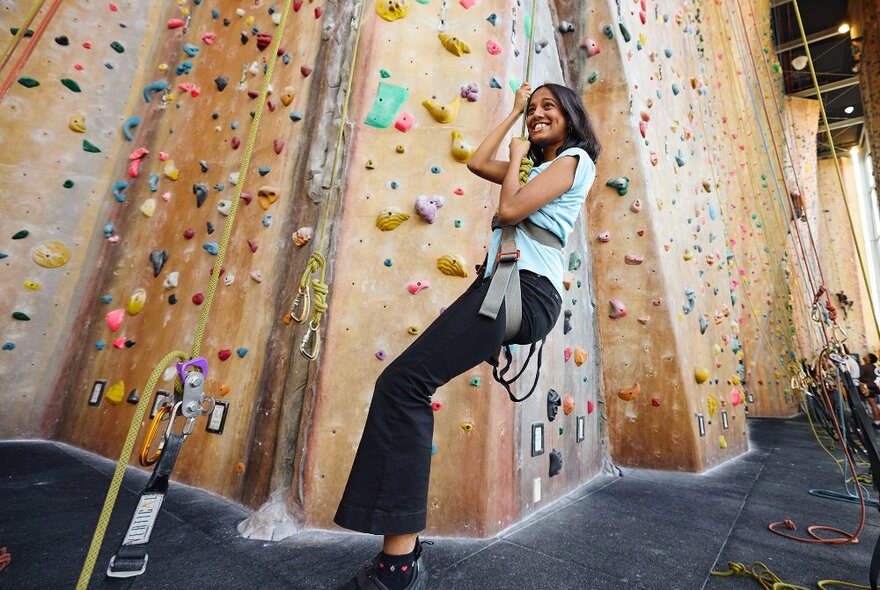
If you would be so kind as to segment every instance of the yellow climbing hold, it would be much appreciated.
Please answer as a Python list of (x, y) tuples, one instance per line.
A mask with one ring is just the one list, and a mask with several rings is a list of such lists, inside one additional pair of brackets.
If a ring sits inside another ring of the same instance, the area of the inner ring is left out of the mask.
[(468, 276), (466, 265), (464, 261), (460, 256), (453, 254), (448, 254), (438, 258), (436, 262), (437, 267), (443, 274), (451, 276), (466, 277)]
[(690, 261), (692, 258), (693, 260), (693, 255), (691, 251), (686, 249), (683, 255), (683, 259), (686, 261)]
[(376, 227), (383, 231), (391, 231), (395, 229), (405, 221), (409, 219), (410, 215), (404, 212), (399, 208), (392, 205), (381, 210), (376, 221)]
[(420, 333), (420, 329), (418, 327), (414, 326), (410, 326), (407, 330), (409, 334), (414, 336), (419, 334)]
[(28, 280), (23, 281), (23, 285), (26, 289), (35, 291), (41, 289), (41, 285), (38, 283), (34, 281)]
[(153, 198), (147, 198), (138, 209), (147, 217), (151, 217), (154, 215), (156, 208), (156, 200)]
[(467, 433), (469, 433), (473, 431), (475, 427), (473, 423), (469, 422), (463, 422), (460, 426), (461, 430), (462, 430)]
[(387, 21), (392, 22), (403, 18), (408, 15), (409, 7), (408, 0), (379, 0), (376, 6), (377, 15), (379, 16)]
[(63, 243), (55, 241), (47, 241), (33, 248), (31, 253), (33, 262), (45, 268), (57, 268), (67, 263), (70, 258), (70, 253), (67, 247)]
[(129, 315), (134, 316), (141, 312), (144, 306), (146, 299), (146, 291), (142, 288), (137, 288), (130, 296), (126, 304), (125, 309)]
[(79, 133), (84, 133), (86, 130), (85, 115), (74, 115), (70, 118), (68, 126), (70, 130)]
[(402, 144), (398, 144), (395, 149), (396, 153), (401, 154), (405, 153), (406, 149), (406, 147)]
[(726, 440), (724, 436), (725, 435), (720, 435), (719, 438), (719, 445), (721, 449), (727, 449), (728, 447)]
[(107, 389), (104, 397), (110, 404), (116, 405), (120, 403), (123, 399), (125, 391), (125, 387), (124, 382), (121, 380), (115, 383)]
[(438, 37), (445, 48), (452, 54), (460, 57), (461, 55), (471, 53), (469, 46), (463, 41), (454, 36), (451, 36), (441, 32)]
[(462, 134), (457, 131), (452, 131), (452, 140), (451, 155), (456, 161), (464, 164), (468, 163), (475, 151), (474, 147), (464, 142)]
[(283, 95), (282, 93), (280, 99), (284, 106), (288, 106), (292, 103), (295, 98), (296, 94), (293, 88), (289, 86), (284, 89)]
[(733, 375), (731, 379), (731, 383), (735, 385), (739, 385), (741, 382), (741, 381), (738, 375)]
[(264, 210), (268, 210), (271, 204), (275, 203), (280, 196), (280, 189), (272, 186), (263, 186), (258, 188), (258, 200), (261, 206)]
[(695, 378), (697, 383), (701, 384), (705, 382), (709, 379), (709, 372), (707, 368), (701, 367), (696, 367), (695, 370)]
[(179, 171), (172, 160), (166, 160), (163, 171), (166, 177), (173, 181), (178, 180), (179, 176)]
[(707, 398), (707, 410), (710, 417), (714, 417), (715, 413), (717, 412), (718, 404), (718, 400), (714, 396), (710, 395)]
[(461, 95), (455, 97), (452, 101), (445, 105), (439, 105), (432, 99), (427, 99), (422, 102), (423, 106), (427, 109), (434, 119), (440, 123), (445, 124), (453, 122), (458, 115), (461, 104)]
[(587, 351), (579, 347), (575, 349), (574, 355), (574, 359), (576, 366), (581, 367), (587, 359)]

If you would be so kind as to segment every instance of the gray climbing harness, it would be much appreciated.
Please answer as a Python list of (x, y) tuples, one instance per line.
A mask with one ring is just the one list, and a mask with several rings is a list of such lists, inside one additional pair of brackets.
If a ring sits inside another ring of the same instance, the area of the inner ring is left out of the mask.
[(512, 353), (508, 344), (519, 332), (522, 322), (522, 303), (518, 263), (520, 252), (516, 244), (516, 227), (522, 229), (530, 238), (543, 245), (563, 250), (562, 240), (552, 232), (540, 227), (526, 218), (516, 225), (503, 226), (499, 223), (497, 213), (492, 220), (492, 229), (502, 229), (502, 234), (489, 288), (482, 304), (479, 314), (493, 319), (497, 318), (502, 302), (505, 302), (505, 344), (503, 348), (507, 363), (505, 367), (499, 371), (499, 359), (497, 353), (486, 360), (493, 368), (493, 378), (505, 387), (511, 400), (515, 402), (522, 402), (532, 394), (537, 386), (541, 363), (543, 345), (546, 337), (541, 341), (537, 359), (537, 369), (533, 385), (525, 395), (519, 398), (514, 395), (510, 387), (523, 373), (535, 350), (536, 343), (532, 343), (527, 358), (519, 372), (509, 380), (504, 378), (512, 363)]

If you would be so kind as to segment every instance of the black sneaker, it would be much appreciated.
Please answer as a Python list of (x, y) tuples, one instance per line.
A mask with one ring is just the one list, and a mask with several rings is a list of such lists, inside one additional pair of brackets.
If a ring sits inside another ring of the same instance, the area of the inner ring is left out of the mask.
[[(374, 558), (371, 563), (365, 566), (353, 577), (344, 584), (337, 589), (339, 590), (389, 590), (379, 579), (377, 572), (377, 564), (382, 553), (378, 553)], [(433, 544), (429, 541), (421, 542), (417, 540), (415, 550), (415, 562), (413, 568), (413, 575), (410, 583), (406, 586), (405, 590), (425, 590), (427, 586), (427, 581), (428, 575), (421, 561), (421, 543)]]

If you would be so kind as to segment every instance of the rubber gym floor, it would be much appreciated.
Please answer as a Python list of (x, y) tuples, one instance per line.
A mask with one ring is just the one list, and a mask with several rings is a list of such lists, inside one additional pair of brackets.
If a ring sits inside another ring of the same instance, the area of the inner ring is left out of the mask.
[[(481, 540), (434, 538), (424, 555), (431, 590), (488, 589), (575, 589), (728, 590), (761, 588), (751, 577), (711, 577), (710, 570), (727, 570), (727, 562), (763, 562), (785, 582), (816, 589), (816, 580), (829, 578), (867, 584), (871, 553), (880, 531), (877, 507), (866, 508), (865, 525), (858, 544), (834, 545), (798, 543), (771, 533), (768, 523), (791, 518), (803, 536), (808, 525), (823, 524), (854, 532), (860, 523), (860, 505), (811, 496), (810, 488), (843, 492), (843, 478), (832, 460), (818, 445), (805, 418), (787, 420), (749, 419), (751, 451), (715, 469), (700, 475), (623, 468), (621, 476), (600, 476), (524, 521), (492, 538)], [(307, 530), (280, 542), (247, 540), (237, 535), (236, 524), (248, 515), (247, 509), (209, 493), (173, 482), (152, 534), (147, 571), (130, 586), (135, 589), (334, 589), (374, 555), (379, 547), (377, 538), (364, 535)], [(0, 547), (6, 546), (12, 561), (0, 572), (0, 588), (19, 590), (74, 589), (114, 467), (111, 461), (67, 445), (48, 441), (0, 441)], [(125, 530), (148, 474), (129, 468), (89, 588), (125, 588), (125, 584), (105, 578), (104, 571)]]

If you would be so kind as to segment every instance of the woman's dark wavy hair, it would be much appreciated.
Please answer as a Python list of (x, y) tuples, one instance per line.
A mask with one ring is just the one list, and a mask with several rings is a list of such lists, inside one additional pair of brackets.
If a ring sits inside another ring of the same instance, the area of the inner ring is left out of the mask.
[[(592, 125), (589, 116), (584, 107), (581, 98), (573, 91), (565, 86), (553, 83), (546, 83), (532, 91), (532, 96), (541, 88), (547, 87), (556, 98), (569, 125), (569, 131), (566, 140), (556, 153), (560, 153), (566, 149), (576, 147), (583, 148), (595, 163), (600, 155), (602, 149)], [(533, 143), (529, 151), (529, 156), (536, 165), (544, 163), (543, 148)], [(525, 106), (525, 112), (528, 113), (531, 97)]]

